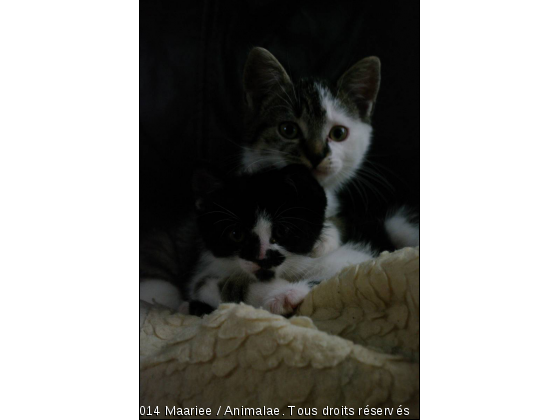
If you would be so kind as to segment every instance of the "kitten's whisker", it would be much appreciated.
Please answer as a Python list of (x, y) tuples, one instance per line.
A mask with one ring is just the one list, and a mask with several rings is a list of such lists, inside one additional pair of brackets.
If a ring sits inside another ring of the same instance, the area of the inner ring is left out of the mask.
[(268, 113), (273, 110), (276, 109), (284, 109), (291, 113), (293, 113), (293, 108), (291, 108), (285, 105), (275, 105), (277, 106), (270, 107), (269, 106), (265, 112)]
[(357, 183), (355, 178), (351, 178), (350, 181), (350, 183), (355, 189), (359, 195), (364, 204), (366, 213), (368, 210), (368, 206), (366, 197), (360, 187), (359, 183)]
[(277, 214), (279, 210), (283, 208), (285, 204), (283, 204), (279, 206), (276, 210), (272, 218), (274, 221)]
[(315, 211), (312, 211), (312, 210), (305, 207), (291, 207), (289, 208), (288, 208), (283, 211), (277, 216), (279, 217), (286, 212), (292, 210), (306, 210), (310, 212), (316, 214), (320, 214)]
[[(394, 191), (394, 188), (388, 180), (374, 167), (370, 165), (370, 166), (363, 165), (360, 169), (359, 167), (357, 172), (358, 172), (365, 175), (369, 175), (377, 179), (382, 183), (383, 183), (385, 187), (393, 191)], [(384, 168), (387, 170), (389, 169)]]
[(305, 237), (308, 237), (309, 235), (299, 227), (296, 225), (290, 222), (278, 222), (279, 225), (283, 227), (287, 227), (291, 226), (296, 229), (303, 233)]
[(228, 137), (224, 137), (226, 140), (235, 145), (238, 147), (242, 148), (246, 148), (246, 147), (240, 144), (239, 144), (233, 140)]
[(387, 201), (385, 195), (381, 193), (381, 191), (377, 188), (376, 188), (374, 184), (361, 177), (357, 176), (355, 180), (357, 183), (363, 185), (364, 187), (368, 187), (368, 189), (374, 193), (377, 199), (386, 203)]
[(394, 187), (383, 177), (378, 174), (364, 172), (360, 171), (357, 175), (371, 179), (371, 180), (376, 182), (385, 188), (389, 190), (394, 192)]
[(275, 163), (274, 162), (270, 157), (261, 157), (261, 158), (254, 160), (250, 163), (249, 162), (248, 169), (250, 170), (254, 170), (254, 168), (258, 163), (265, 162), (271, 162), (271, 165)]
[(283, 220), (296, 220), (304, 222), (306, 224), (319, 225), (323, 225), (323, 223), (313, 222), (301, 218), (293, 217), (282, 217), (278, 219), (276, 219), (280, 222)]
[(290, 153), (274, 149), (259, 149), (260, 151), (267, 152), (271, 154), (275, 154), (277, 153), (289, 156), (291, 157), (292, 156)]
[(214, 204), (226, 211), (226, 212), (232, 216), (236, 219), (239, 220), (239, 217), (234, 213), (228, 209), (215, 202), (212, 203)]
[(205, 212), (204, 215), (213, 214), (221, 214), (225, 215), (229, 217), (229, 219), (224, 219), (227, 220), (234, 220), (236, 219), (232, 219), (230, 214), (222, 211), (213, 211), (211, 212)]

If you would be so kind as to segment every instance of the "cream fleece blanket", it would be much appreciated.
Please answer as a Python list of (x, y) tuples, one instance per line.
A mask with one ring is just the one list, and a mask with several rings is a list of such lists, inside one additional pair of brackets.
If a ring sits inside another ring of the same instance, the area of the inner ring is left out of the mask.
[(209, 418), (324, 418), (362, 417), (393, 418), (419, 418), (419, 249), (406, 248), (392, 253), (384, 253), (376, 259), (348, 268), (314, 288), (301, 305), (296, 316), (289, 319), (242, 304), (224, 304), (211, 314), (203, 318), (182, 315), (163, 308), (143, 308), (140, 337), (141, 364), (140, 369), (140, 403), (147, 414), (158, 408), (160, 418), (202, 417), (200, 410)]

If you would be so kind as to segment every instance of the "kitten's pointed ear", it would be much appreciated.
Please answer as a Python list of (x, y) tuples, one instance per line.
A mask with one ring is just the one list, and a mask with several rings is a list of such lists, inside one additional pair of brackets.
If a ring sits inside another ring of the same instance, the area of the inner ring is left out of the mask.
[(361, 60), (342, 75), (337, 84), (338, 88), (338, 96), (344, 101), (348, 101), (356, 106), (362, 119), (371, 119), (380, 84), (380, 61), (377, 57), (371, 56)]
[(286, 89), (286, 86), (291, 84), (291, 80), (286, 71), (279, 62), (268, 50), (258, 47), (254, 47), (250, 52), (244, 68), (243, 80), (246, 102), (249, 109), (253, 111), (259, 108), (264, 98), (268, 95), (274, 92), (276, 88), (282, 88)]
[(207, 168), (199, 167), (194, 170), (192, 181), (192, 187), (195, 199), (195, 205), (198, 210), (204, 210), (204, 199), (210, 194), (222, 188), (224, 184), (222, 180), (210, 170)]

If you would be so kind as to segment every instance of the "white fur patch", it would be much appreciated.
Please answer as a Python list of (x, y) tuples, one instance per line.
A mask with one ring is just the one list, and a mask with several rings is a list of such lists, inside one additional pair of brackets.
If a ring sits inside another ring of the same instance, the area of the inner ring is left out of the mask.
[(329, 141), (331, 152), (330, 160), (326, 159), (321, 165), (328, 166), (323, 168), (326, 174), (317, 178), (325, 189), (336, 191), (355, 175), (356, 170), (359, 168), (366, 154), (371, 142), (372, 126), (348, 115), (337, 99), (332, 96), (328, 90), (319, 85), (316, 85), (321, 97), (321, 103), (326, 112), (326, 117), (327, 121), (323, 131), (324, 138), (327, 138), (332, 127), (339, 125), (346, 127), (348, 130), (348, 135), (347, 139), (341, 142)]
[(203, 286), (198, 289), (197, 300), (206, 303), (214, 308), (217, 308), (221, 302), (221, 298), (220, 291), (218, 285), (220, 278), (212, 278), (210, 277), (205, 279)]
[(358, 243), (346, 243), (332, 252), (317, 258), (306, 256), (287, 253), (287, 257), (284, 263), (276, 271), (277, 277), (287, 279), (291, 281), (311, 280), (316, 281), (322, 281), (334, 276), (341, 270), (347, 266), (357, 264), (372, 259), (374, 256), (366, 245)]
[(242, 269), (249, 273), (254, 273), (260, 269), (259, 265), (251, 261), (245, 260), (240, 258), (239, 260), (239, 264)]
[(399, 208), (395, 214), (386, 219), (385, 224), (385, 228), (391, 241), (396, 248), (411, 247), (419, 246), (419, 227), (417, 224), (410, 222), (410, 214), (405, 207)]
[(310, 256), (315, 258), (323, 256), (332, 252), (338, 248), (341, 244), (341, 240), (340, 233), (337, 227), (330, 221), (326, 221), (325, 223), (319, 239), (314, 246)]
[(326, 190), (325, 191), (327, 199), (327, 207), (325, 215), (325, 218), (329, 218), (334, 216), (338, 214), (339, 212), (339, 206), (340, 208), (339, 200), (337, 195), (334, 191)]
[(266, 255), (266, 251), (270, 248), (270, 241), (272, 234), (272, 222), (266, 213), (257, 212), (257, 222), (253, 231), (259, 238), (260, 242), (259, 257), (260, 260), (264, 259)]

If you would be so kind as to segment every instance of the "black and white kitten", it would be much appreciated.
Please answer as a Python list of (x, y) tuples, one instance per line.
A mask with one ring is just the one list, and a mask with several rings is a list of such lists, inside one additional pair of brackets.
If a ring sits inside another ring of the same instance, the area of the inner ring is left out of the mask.
[[(176, 288), (168, 283), (162, 284), (161, 280), (143, 281), (141, 285), (142, 300), (154, 300), (168, 306), (199, 315), (213, 310), (222, 302), (236, 302), (243, 301), (256, 307), (262, 307), (276, 314), (289, 314), (299, 304), (315, 284), (334, 275), (347, 265), (359, 263), (372, 258), (374, 254), (367, 247), (356, 244), (348, 243), (326, 256), (315, 258), (311, 256), (311, 252), (324, 230), (325, 214), (327, 202), (324, 190), (303, 165), (290, 165), (283, 168), (254, 174), (235, 177), (220, 178), (206, 171), (196, 173), (193, 183), (196, 200), (196, 224), (190, 227), (189, 238), (197, 238), (199, 253), (186, 285), (189, 304), (179, 305)], [(168, 290), (170, 299), (162, 292)]]
[(213, 309), (223, 301), (243, 301), (256, 307), (262, 307), (274, 313), (285, 314), (292, 312), (314, 285), (335, 274), (347, 265), (361, 262), (372, 258), (372, 253), (366, 248), (356, 244), (348, 244), (326, 257), (313, 259), (310, 254), (325, 228), (325, 214), (327, 202), (324, 190), (303, 165), (290, 165), (281, 169), (221, 180), (208, 174), (196, 174), (194, 182), (194, 191), (197, 198), (197, 229), (205, 247), (195, 270), (195, 274), (189, 283), (188, 291), (191, 301), (203, 302)]
[[(327, 226), (314, 251), (315, 255), (323, 255), (337, 248), (341, 242), (341, 234), (330, 218), (340, 213), (337, 195), (344, 186), (355, 177), (363, 163), (372, 139), (371, 119), (380, 85), (380, 60), (376, 57), (368, 57), (361, 60), (344, 73), (333, 87), (321, 80), (305, 79), (293, 82), (278, 60), (267, 50), (258, 47), (251, 50), (244, 69), (244, 88), (246, 97), (245, 124), (245, 145), (242, 158), (243, 167), (249, 173), (272, 167), (280, 168), (291, 163), (304, 164), (325, 189), (328, 200), (327, 212)], [(386, 218), (384, 228), (395, 248), (419, 245), (419, 229), (415, 215), (400, 207)]]
[(225, 179), (219, 179), (208, 173), (196, 173), (193, 182), (196, 201), (198, 234), (202, 240), (204, 247), (194, 275), (189, 284), (189, 295), (192, 300), (201, 301), (215, 308), (222, 301), (220, 284), (227, 278), (240, 282), (248, 278), (256, 281), (269, 282), (273, 279), (294, 273), (289, 269), (291, 256), (309, 254), (322, 232), (326, 205), (326, 197), (318, 182), (309, 175), (303, 166), (292, 165), (282, 169)]

